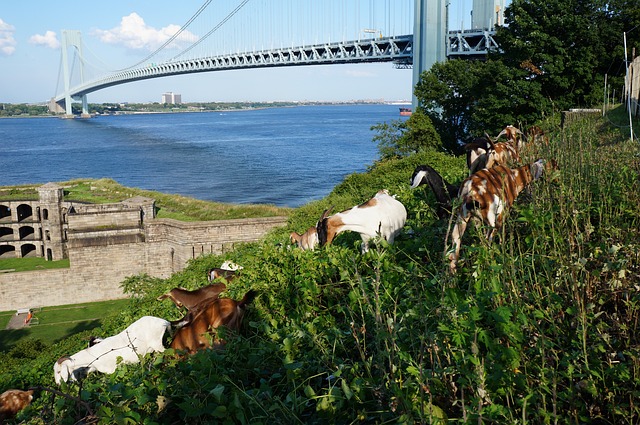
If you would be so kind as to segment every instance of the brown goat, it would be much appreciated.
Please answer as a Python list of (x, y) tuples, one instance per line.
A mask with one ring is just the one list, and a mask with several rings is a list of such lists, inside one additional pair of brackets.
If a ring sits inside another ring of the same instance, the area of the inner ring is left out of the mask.
[(293, 244), (297, 244), (301, 249), (306, 250), (313, 250), (318, 244), (318, 236), (316, 226), (312, 226), (307, 229), (306, 233), (300, 234), (296, 232), (291, 232), (290, 237), (290, 242)]
[(34, 390), (28, 390), (26, 391), (14, 389), (10, 389), (0, 394), (0, 423), (3, 423), (4, 420), (13, 418), (17, 413), (28, 406), (33, 399)]
[(491, 241), (496, 230), (501, 227), (507, 209), (512, 206), (513, 202), (521, 191), (534, 180), (542, 176), (543, 172), (547, 172), (556, 168), (555, 161), (539, 160), (531, 164), (512, 169), (502, 166), (482, 170), (467, 178), (461, 185), (459, 196), (461, 203), (457, 213), (457, 219), (451, 235), (453, 240), (454, 250), (449, 256), (451, 273), (456, 273), (456, 263), (459, 257), (462, 237), (469, 221), (472, 217), (489, 226), (486, 236), (487, 240)]
[(247, 306), (255, 298), (256, 292), (250, 289), (240, 301), (228, 298), (219, 298), (206, 300), (187, 313), (184, 318), (173, 323), (177, 330), (169, 347), (178, 351), (186, 351), (190, 354), (209, 347), (220, 348), (224, 347), (225, 341), (216, 336), (215, 329), (223, 326), (232, 331), (238, 331)]
[(179, 308), (184, 307), (190, 310), (203, 301), (210, 299), (217, 299), (220, 293), (228, 289), (224, 283), (214, 283), (198, 289), (191, 291), (181, 288), (174, 288), (156, 299), (160, 301), (169, 298)]

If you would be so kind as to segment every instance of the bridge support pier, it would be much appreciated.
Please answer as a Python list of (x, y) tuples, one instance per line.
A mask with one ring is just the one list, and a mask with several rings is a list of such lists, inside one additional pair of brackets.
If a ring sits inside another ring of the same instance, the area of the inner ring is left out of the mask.
[[(419, 80), (422, 73), (429, 70), (434, 63), (446, 61), (447, 23), (447, 0), (415, 0), (414, 7), (413, 61), (413, 77), (412, 86), (414, 89)], [(412, 108), (415, 111), (419, 105), (416, 97), (412, 94)]]

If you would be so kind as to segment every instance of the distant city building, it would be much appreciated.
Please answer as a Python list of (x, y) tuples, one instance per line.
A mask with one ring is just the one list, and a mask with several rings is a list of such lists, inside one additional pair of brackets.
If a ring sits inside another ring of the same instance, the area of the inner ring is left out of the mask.
[(162, 95), (162, 103), (165, 104), (180, 104), (182, 103), (181, 99), (181, 95), (171, 92), (167, 92)]

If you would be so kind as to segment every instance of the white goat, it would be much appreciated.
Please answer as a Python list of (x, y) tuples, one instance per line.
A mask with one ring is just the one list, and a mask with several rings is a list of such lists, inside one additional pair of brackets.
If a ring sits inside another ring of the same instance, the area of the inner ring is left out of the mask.
[(140, 357), (152, 352), (162, 352), (166, 349), (163, 344), (163, 338), (166, 331), (170, 329), (171, 325), (167, 320), (150, 316), (144, 316), (136, 321), (119, 334), (106, 338), (98, 343), (69, 357), (62, 357), (54, 365), (54, 380), (58, 384), (69, 379), (76, 381), (95, 371), (110, 374), (114, 372), (118, 364), (118, 359), (122, 358), (122, 363), (137, 363)]
[(324, 211), (317, 225), (318, 243), (323, 246), (332, 242), (336, 235), (344, 231), (354, 231), (360, 233), (362, 240), (362, 251), (366, 252), (368, 248), (368, 243), (370, 239), (378, 235), (384, 238), (388, 243), (392, 244), (406, 222), (407, 213), (403, 204), (390, 195), (387, 190), (380, 190), (373, 198), (362, 204), (328, 217), (331, 208)]

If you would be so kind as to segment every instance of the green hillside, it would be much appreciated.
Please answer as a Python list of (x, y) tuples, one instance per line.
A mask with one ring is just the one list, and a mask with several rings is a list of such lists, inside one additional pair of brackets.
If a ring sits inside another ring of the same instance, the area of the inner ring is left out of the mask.
[[(185, 270), (166, 279), (132, 276), (122, 286), (131, 297), (129, 305), (91, 333), (111, 336), (145, 314), (176, 320), (183, 314), (168, 301), (156, 301), (157, 296), (176, 286), (194, 289), (206, 284), (205, 272), (228, 258), (244, 266), (239, 278), (231, 283), (225, 295), (239, 300), (250, 288), (258, 291), (238, 335), (228, 335), (225, 350), (209, 350), (184, 358), (170, 352), (145, 358), (141, 364), (120, 366), (114, 375), (91, 374), (81, 385), (54, 386), (52, 367), (57, 358), (86, 347), (86, 331), (27, 356), (1, 354), (0, 389), (45, 386), (38, 398), (16, 418), (16, 423), (143, 423), (147, 424), (202, 423), (280, 424), (423, 423), (633, 423), (640, 421), (640, 332), (638, 326), (640, 303), (640, 149), (608, 121), (597, 119), (573, 122), (567, 129), (550, 128), (550, 145), (533, 147), (528, 163), (539, 157), (557, 160), (559, 171), (546, 175), (521, 193), (493, 245), (481, 238), (482, 230), (470, 228), (465, 235), (457, 275), (450, 275), (445, 254), (449, 220), (435, 217), (435, 198), (426, 185), (412, 190), (408, 181), (417, 164), (430, 164), (452, 183), (458, 184), (466, 177), (465, 159), (434, 152), (378, 163), (366, 173), (349, 175), (328, 197), (292, 211), (289, 225), (270, 234), (259, 243), (248, 244), (224, 256), (203, 256), (192, 261)], [(324, 209), (333, 205), (336, 212), (367, 200), (383, 187), (395, 194), (408, 210), (408, 222), (393, 246), (381, 242), (362, 255), (358, 234), (340, 234), (332, 245), (310, 252), (289, 246), (289, 231), (302, 231), (314, 224)]]

